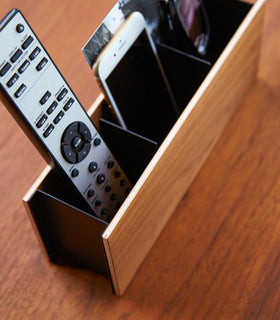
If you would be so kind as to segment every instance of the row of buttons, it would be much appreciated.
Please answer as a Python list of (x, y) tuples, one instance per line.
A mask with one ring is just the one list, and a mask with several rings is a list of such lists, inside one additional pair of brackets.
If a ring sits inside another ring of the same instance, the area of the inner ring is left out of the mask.
[[(90, 173), (92, 173), (96, 172), (98, 168), (98, 164), (94, 161), (93, 161), (89, 164), (88, 169)], [(99, 174), (97, 177), (97, 184), (101, 184), (105, 182), (106, 178), (107, 177), (103, 174)], [(71, 174), (74, 178), (79, 176), (79, 170), (75, 168), (72, 172)], [(114, 161), (109, 161), (106, 168), (111, 169), (114, 167)], [(119, 178), (121, 175), (120, 171), (116, 171), (114, 174), (114, 176), (115, 178)], [(125, 186), (127, 182), (125, 181), (127, 180), (121, 180), (120, 182), (120, 186)]]
[[(20, 77), (19, 75), (23, 74), (28, 68), (31, 64), (31, 60), (32, 62), (38, 55), (41, 51), (41, 49), (37, 46), (31, 53), (28, 58), (29, 58), (29, 60), (27, 59), (23, 62), (17, 70), (17, 73), (14, 73), (10, 79), (8, 80), (6, 84), (8, 88), (10, 88), (18, 81)], [(23, 50), (25, 50), (31, 45), (34, 40), (34, 38), (33, 37), (29, 35), (26, 40), (22, 43), (21, 48), (17, 49), (10, 59), (11, 64), (7, 62), (0, 71), (0, 76), (2, 77), (9, 71), (12, 66), (11, 63), (14, 64), (22, 56), (23, 52)], [(14, 94), (15, 98), (19, 98), (25, 91), (27, 87), (23, 82)], [(44, 57), (41, 61), (37, 64), (36, 69), (38, 72), (42, 70), (48, 62), (47, 58)]]
[[(23, 83), (14, 94), (15, 97), (18, 98), (22, 95), (27, 88), (27, 86)], [(40, 62), (36, 67), (37, 71), (41, 71), (44, 68), (48, 61), (46, 58), (43, 58)], [(18, 70), (19, 73), (22, 73), (29, 67), (30, 63), (27, 59)], [(11, 79), (7, 82), (7, 85), (11, 84), (10, 85), (12, 86), (18, 79), (20, 77), (16, 74), (14, 74)]]
[[(12, 56), (10, 59), (11, 64), (12, 63), (15, 63), (19, 58), (22, 54), (24, 52), (20, 49), (18, 49)], [(2, 68), (0, 71), (0, 76), (3, 77), (10, 69), (12, 65), (8, 62), (2, 67)], [(24, 50), (26, 50), (33, 41), (34, 40), (32, 36), (29, 36), (24, 42), (21, 47)]]
[[(58, 105), (58, 103), (59, 102), (63, 100), (63, 98), (67, 95), (68, 91), (66, 88), (62, 88), (64, 89), (61, 91), (57, 97), (58, 102), (56, 101), (53, 101), (49, 107), (48, 108), (46, 112), (49, 115), (51, 115)], [(40, 104), (43, 105), (49, 100), (52, 95), (50, 91), (46, 91), (46, 92), (43, 96), (39, 101)], [(36, 128), (41, 128), (44, 124), (47, 121), (48, 117), (45, 113), (39, 120), (36, 124)], [(65, 113), (61, 110), (54, 119), (53, 122), (56, 126), (58, 124), (63, 117)], [(43, 134), (44, 137), (46, 138), (51, 134), (54, 129), (55, 128), (53, 124), (50, 124)], [(74, 98), (70, 98), (67, 102), (63, 108), (65, 112), (66, 111), (70, 109), (74, 102)]]
[[(12, 62), (10, 63), (15, 63), (20, 57), (23, 53), (22, 49), (18, 49), (12, 56), (10, 60)], [(8, 61), (2, 68), (0, 71), (0, 76), (3, 77), (9, 71), (12, 66)], [(33, 37), (29, 36), (24, 42), (21, 46), (23, 50), (26, 50), (34, 40)], [(28, 60), (25, 60), (23, 64), (19, 67), (18, 71), (20, 74), (24, 72), (28, 67), (30, 63)], [(6, 83), (9, 88), (15, 83), (17, 79), (16, 79), (15, 75)], [(33, 61), (38, 54), (38, 49), (41, 50), (37, 47), (31, 54), (29, 57)], [(11, 80), (14, 79), (14, 81)]]

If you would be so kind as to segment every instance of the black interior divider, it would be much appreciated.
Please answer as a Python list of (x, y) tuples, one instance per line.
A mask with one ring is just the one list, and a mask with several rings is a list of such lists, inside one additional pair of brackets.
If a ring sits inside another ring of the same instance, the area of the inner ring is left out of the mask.
[(100, 119), (100, 132), (106, 143), (116, 158), (118, 162), (126, 174), (131, 183), (134, 185), (137, 181), (157, 150), (159, 145), (155, 142), (132, 132), (124, 129), (104, 119)]
[[(106, 276), (110, 276), (107, 271), (107, 261), (101, 236), (108, 224), (88, 214), (79, 193), (63, 179), (58, 171), (53, 168), (40, 185), (26, 201), (33, 221), (43, 245), (51, 261), (60, 264), (84, 267)], [(248, 12), (252, 5), (236, 0), (204, 0), (211, 26), (211, 40), (209, 44), (209, 53), (205, 60), (174, 48), (169, 47), (165, 44), (157, 44), (158, 52), (180, 110), (183, 111), (185, 107), (202, 82), (209, 71)], [(104, 119), (99, 120), (103, 137), (113, 152), (116, 158), (133, 183), (135, 183), (158, 148), (158, 145), (147, 137), (142, 137), (133, 132), (122, 129), (112, 122), (110, 115)]]
[(207, 56), (205, 58), (213, 64), (214, 64), (234, 34), (244, 18), (249, 11), (252, 6), (253, 5), (244, 1), (234, 0), (204, 0), (204, 4), (206, 9), (209, 20), (210, 28), (210, 38)]
[(168, 46), (164, 44), (157, 43), (157, 50), (166, 75), (175, 98), (179, 111), (182, 112), (197, 90), (210, 70), (211, 68), (211, 63), (206, 60), (200, 58)]
[(108, 224), (101, 220), (86, 213), (88, 212), (79, 209), (80, 205), (76, 206), (72, 206), (60, 199), (51, 195), (52, 193), (47, 193), (37, 189), (29, 201), (29, 208), (32, 213), (33, 221), (38, 231), (50, 261), (57, 264), (75, 267), (79, 267), (91, 269), (105, 276), (108, 276), (107, 262), (101, 236)]

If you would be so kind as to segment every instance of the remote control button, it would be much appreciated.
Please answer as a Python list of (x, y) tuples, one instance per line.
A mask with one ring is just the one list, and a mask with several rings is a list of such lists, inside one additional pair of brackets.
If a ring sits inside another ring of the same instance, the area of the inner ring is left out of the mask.
[(105, 188), (105, 192), (107, 192), (107, 193), (111, 191), (111, 186), (110, 185), (106, 185)]
[(109, 212), (108, 211), (106, 208), (102, 208), (101, 210), (101, 214), (104, 215), (105, 215)]
[(117, 179), (118, 178), (121, 176), (121, 173), (118, 171), (116, 171), (114, 175)]
[(61, 145), (61, 151), (63, 156), (67, 162), (74, 164), (76, 163), (76, 155), (72, 150), (70, 146), (70, 145), (66, 144), (68, 145)]
[(71, 97), (65, 105), (63, 109), (65, 110), (63, 111), (68, 111), (70, 109), (74, 102), (74, 99), (72, 98)]
[(38, 55), (41, 51), (42, 50), (38, 47), (36, 47), (29, 56), (30, 61), (31, 60), (34, 60)]
[(46, 130), (43, 134), (44, 137), (46, 138), (51, 134), (55, 127), (53, 127), (55, 126), (51, 124)]
[(78, 122), (74, 122), (68, 126), (64, 132), (62, 139), (62, 143), (70, 143), (73, 138), (74, 138), (78, 131)]
[(0, 76), (2, 77), (8, 72), (11, 67), (11, 64), (7, 62), (2, 68), (0, 71)]
[(81, 149), (82, 145), (83, 145), (82, 140), (79, 136), (75, 136), (77, 137), (74, 137), (71, 143), (72, 144), (72, 148), (76, 151), (76, 150)]
[(114, 201), (117, 199), (117, 195), (113, 193), (110, 198), (113, 202)]
[(39, 101), (41, 105), (44, 105), (48, 100), (51, 96), (51, 92), (47, 91), (40, 100), (41, 101)]
[(88, 168), (90, 173), (96, 172), (98, 168), (98, 164), (97, 163), (93, 161), (93, 162), (90, 163)]
[(127, 181), (122, 179), (120, 182), (120, 186), (123, 186), (121, 187), (126, 186), (127, 182)]
[(40, 119), (36, 124), (36, 126), (37, 128), (41, 128), (48, 118), (46, 115), (43, 115)]
[(96, 180), (97, 182), (97, 184), (101, 184), (105, 182), (106, 178), (106, 176), (105, 175), (101, 173), (101, 174), (98, 175)]
[(18, 70), (19, 73), (21, 74), (29, 67), (30, 63), (28, 60), (25, 60), (25, 61), (20, 67)]
[(87, 196), (90, 198), (94, 196), (95, 192), (93, 189), (89, 189), (87, 193)]
[(53, 119), (54, 124), (58, 124), (63, 117), (64, 116), (64, 112), (63, 111), (59, 112), (59, 114), (55, 117), (54, 121)]
[(55, 110), (58, 105), (59, 104), (55, 101), (54, 101), (47, 110), (47, 114), (49, 115)]
[(15, 93), (14, 95), (17, 99), (18, 98), (23, 94), (26, 89), (27, 88), (25, 84), (22, 84), (19, 88)]
[(19, 75), (15, 73), (12, 77), (7, 83), (7, 86), (10, 88), (14, 85), (19, 78)]
[[(89, 153), (91, 148), (91, 143), (87, 140), (92, 138), (91, 137), (88, 127), (84, 123), (80, 122), (74, 122), (66, 128), (62, 136), (61, 142), (61, 146), (63, 157), (64, 155), (65, 160), (71, 163), (78, 163), (85, 159)], [(68, 153), (70, 149), (71, 153), (71, 157), (69, 159)], [(75, 156), (75, 161), (72, 157), (72, 152)], [(67, 145), (67, 152), (64, 151)]]
[(99, 146), (101, 143), (101, 139), (100, 138), (96, 138), (94, 141), (94, 146)]
[(47, 58), (43, 58), (40, 62), (36, 67), (37, 71), (41, 71), (46, 65), (48, 61)]
[(79, 170), (77, 169), (73, 169), (71, 173), (72, 177), (75, 178), (79, 176)]
[(24, 30), (25, 29), (23, 25), (22, 24), (18, 24), (16, 27), (16, 31), (19, 33), (22, 33)]
[(95, 206), (97, 207), (101, 206), (102, 203), (101, 200), (97, 199), (95, 202)]
[(28, 48), (29, 46), (33, 41), (34, 40), (32, 36), (29, 36), (24, 42), (21, 47), (23, 48), (21, 49), (25, 49), (24, 50)]
[(18, 59), (22, 54), (22, 50), (20, 49), (18, 49), (13, 55), (10, 60), (12, 63), (16, 62)]
[(86, 143), (85, 145), (84, 143), (82, 150), (77, 153), (77, 162), (80, 162), (86, 158), (90, 150), (91, 146), (91, 144), (90, 143)]
[(63, 100), (63, 98), (67, 95), (68, 91), (66, 88), (64, 88), (57, 97), (57, 99), (59, 102)]
[(110, 169), (112, 169), (114, 167), (115, 163), (113, 160), (109, 160), (107, 164), (107, 168)]
[(89, 141), (87, 142), (91, 141), (91, 134), (88, 128), (84, 123), (80, 122), (79, 125), (79, 127), (78, 132), (84, 137), (85, 141)]

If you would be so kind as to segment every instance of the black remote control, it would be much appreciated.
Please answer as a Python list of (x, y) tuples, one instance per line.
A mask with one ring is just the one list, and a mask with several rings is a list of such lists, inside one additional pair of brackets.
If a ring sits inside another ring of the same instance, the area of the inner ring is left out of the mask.
[(112, 218), (130, 190), (131, 186), (127, 178), (101, 137), (84, 109), (42, 45), (19, 10), (15, 9), (8, 13), (0, 23), (0, 98), (48, 163), (61, 169), (68, 181), (74, 185), (83, 197), (88, 205), (91, 212), (104, 221), (108, 221)]

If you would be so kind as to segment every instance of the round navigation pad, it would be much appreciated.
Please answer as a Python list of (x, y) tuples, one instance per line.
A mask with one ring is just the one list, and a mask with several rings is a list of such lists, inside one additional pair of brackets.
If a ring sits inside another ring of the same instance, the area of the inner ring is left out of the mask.
[(82, 122), (77, 121), (69, 125), (65, 130), (62, 136), (61, 143), (61, 151), (64, 158), (68, 162), (74, 164), (78, 163), (85, 159), (90, 151), (91, 145), (91, 135), (90, 131), (86, 125)]

